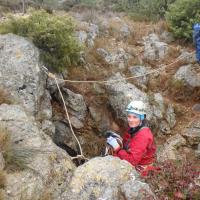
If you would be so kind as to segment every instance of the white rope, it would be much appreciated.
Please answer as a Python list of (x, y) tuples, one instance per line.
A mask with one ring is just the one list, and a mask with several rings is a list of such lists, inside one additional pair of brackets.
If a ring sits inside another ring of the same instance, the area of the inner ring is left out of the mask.
[[(173, 62), (169, 64), (165, 65), (160, 65), (160, 68), (152, 70), (149, 71), (149, 72), (139, 75), (132, 76), (128, 77), (121, 78), (113, 80), (107, 80), (91, 81), (77, 80), (73, 80), (57, 78), (57, 80), (64, 81), (62, 82), (78, 83), (92, 83), (107, 84), (111, 84), (117, 82), (131, 79), (136, 78), (142, 77), (148, 75), (161, 71), (170, 66), (176, 63), (181, 60), (185, 57), (187, 57), (182, 55), (180, 57)], [(55, 75), (49, 72), (46, 72), (49, 77), (54, 78), (55, 76)], [(43, 66), (43, 68), (47, 71), (49, 70)]]
[(78, 158), (84, 158), (85, 160), (89, 160), (88, 159), (84, 157), (81, 145), (73, 130), (69, 115), (64, 99), (64, 98), (60, 89), (59, 85), (57, 81), (56, 76), (54, 76), (54, 79), (56, 83), (59, 93), (63, 102), (64, 107), (69, 124), (70, 128), (70, 129), (72, 133), (78, 144), (80, 152), (80, 155), (78, 155), (75, 157), (71, 157), (72, 160)]

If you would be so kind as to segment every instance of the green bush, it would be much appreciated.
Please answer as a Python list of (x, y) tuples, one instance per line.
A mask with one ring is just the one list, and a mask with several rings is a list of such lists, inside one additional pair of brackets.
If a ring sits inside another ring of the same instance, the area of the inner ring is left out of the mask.
[(51, 15), (43, 11), (35, 11), (28, 17), (15, 18), (11, 17), (8, 21), (0, 25), (0, 33), (7, 33), (11, 32), (21, 36), (30, 38), (33, 42), (41, 51), (41, 57), (47, 67), (53, 68), (57, 71), (62, 71), (65, 67), (75, 65), (78, 63), (81, 48), (76, 40), (74, 36), (74, 28), (73, 21), (69, 18), (65, 16), (61, 16)]
[(194, 23), (199, 22), (200, 22), (200, 1), (198, 0), (178, 0), (170, 6), (169, 10), (166, 14), (166, 18), (169, 25), (169, 26), (173, 32), (175, 37), (178, 38), (183, 38), (187, 40), (192, 40), (192, 27)]

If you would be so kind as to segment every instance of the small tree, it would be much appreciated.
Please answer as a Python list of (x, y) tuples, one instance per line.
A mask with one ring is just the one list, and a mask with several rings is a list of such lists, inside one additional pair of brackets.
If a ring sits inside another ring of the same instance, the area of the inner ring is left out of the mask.
[(184, 38), (187, 40), (192, 40), (192, 27), (194, 23), (199, 22), (200, 22), (200, 1), (198, 0), (178, 0), (170, 6), (169, 10), (166, 15), (167, 23), (168, 21), (169, 26), (173, 32), (175, 37), (178, 38)]
[(72, 19), (65, 16), (58, 16), (49, 14), (43, 11), (33, 12), (30, 17), (24, 18), (12, 18), (0, 26), (0, 33), (7, 33), (11, 32), (18, 35), (30, 38), (37, 47), (41, 50), (41, 55), (40, 53), (42, 59), (48, 67), (55, 69), (56, 71), (60, 71), (66, 67), (74, 65), (78, 63), (79, 59), (79, 53), (81, 49), (76, 40), (74, 36), (74, 27)]

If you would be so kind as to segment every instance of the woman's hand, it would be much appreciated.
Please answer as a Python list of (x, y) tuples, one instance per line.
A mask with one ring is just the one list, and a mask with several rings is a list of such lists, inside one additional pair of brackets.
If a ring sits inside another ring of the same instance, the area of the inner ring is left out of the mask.
[(111, 147), (112, 145), (113, 150), (116, 151), (120, 149), (120, 145), (118, 143), (116, 139), (110, 136), (110, 137), (107, 138), (107, 142)]

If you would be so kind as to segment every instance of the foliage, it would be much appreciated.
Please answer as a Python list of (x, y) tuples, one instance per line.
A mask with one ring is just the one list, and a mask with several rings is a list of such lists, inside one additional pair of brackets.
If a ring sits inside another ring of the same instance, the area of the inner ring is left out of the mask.
[(176, 0), (150, 0), (152, 1), (146, 0), (119, 0), (121, 1), (117, 1), (116, 4), (115, 8), (117, 11), (121, 11), (128, 12), (134, 19), (150, 21), (148, 20), (158, 20), (164, 18), (164, 15), (167, 10), (168, 10), (168, 6)]
[(162, 170), (157, 173), (151, 173), (145, 178), (148, 184), (152, 187), (153, 187), (153, 191), (157, 191), (158, 195), (160, 199), (166, 199), (166, 197), (170, 199), (191, 199), (195, 200), (199, 199), (200, 193), (200, 186), (196, 185), (195, 182), (195, 178), (198, 178), (200, 171), (199, 166), (195, 165), (191, 162), (187, 161), (166, 161), (162, 163), (158, 163), (158, 165), (161, 169)]
[(171, 5), (170, 6), (169, 10), (166, 15), (166, 18), (168, 23), (176, 38), (184, 38), (187, 40), (192, 40), (192, 25), (197, 22), (199, 22), (200, 16), (200, 1), (198, 0), (177, 0), (176, 2)]
[(73, 22), (70, 17), (62, 16), (51, 15), (43, 11), (35, 11), (28, 17), (15, 18), (11, 17), (8, 21), (4, 22), (0, 27), (0, 33), (7, 33), (11, 32), (18, 35), (32, 39), (33, 43), (41, 50), (41, 57), (47, 66), (56, 70), (56, 71), (60, 71), (66, 67), (74, 65), (78, 63), (79, 59), (79, 53), (81, 49), (76, 40), (74, 36), (74, 27)]

